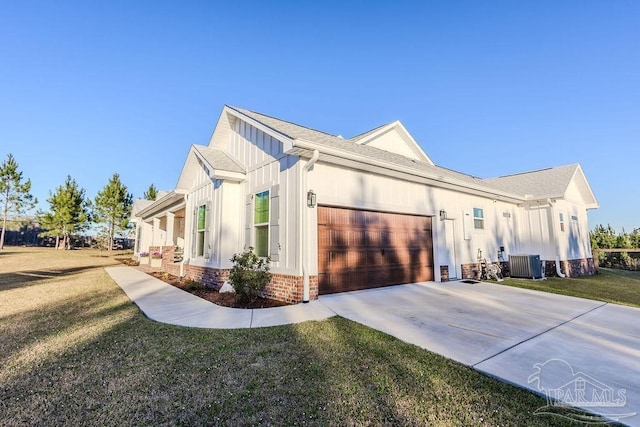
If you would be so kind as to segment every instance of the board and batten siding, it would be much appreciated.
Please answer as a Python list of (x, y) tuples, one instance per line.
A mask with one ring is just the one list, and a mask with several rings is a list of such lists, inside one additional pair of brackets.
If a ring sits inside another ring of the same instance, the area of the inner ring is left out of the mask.
[[(213, 180), (206, 177), (206, 182), (201, 180), (205, 177), (201, 176), (196, 186), (188, 195), (187, 207), (185, 211), (185, 239), (188, 243), (185, 255), (189, 257), (191, 264), (200, 266), (216, 268), (229, 268), (233, 265), (230, 260), (234, 253), (242, 252), (241, 235), (242, 202), (243, 184)], [(197, 208), (202, 205), (206, 206), (206, 213), (205, 252), (209, 257), (196, 256), (196, 234)]]
[[(455, 262), (458, 269), (461, 264), (477, 262), (478, 249), (487, 260), (497, 261), (500, 246), (505, 247), (505, 255), (519, 253), (522, 249), (521, 242), (526, 239), (521, 236), (521, 228), (528, 229), (522, 225), (522, 209), (514, 204), (498, 201), (491, 198), (462, 193), (452, 190), (433, 187), (428, 185), (322, 163), (318, 162), (309, 174), (309, 187), (316, 191), (318, 204), (378, 211), (433, 216), (433, 244), (436, 281), (439, 280), (439, 265), (448, 265)], [(473, 208), (482, 208), (484, 215), (484, 229), (473, 228)], [(471, 214), (470, 229), (465, 230), (464, 219), (465, 211)], [(447, 213), (447, 224), (440, 220), (439, 212), (443, 208)], [(317, 241), (317, 231), (314, 231), (313, 241)]]
[(242, 211), (238, 216), (242, 222), (241, 248), (247, 243), (254, 245), (252, 209), (249, 205), (252, 195), (266, 190), (270, 190), (270, 203), (278, 203), (277, 208), (272, 208), (272, 213), (278, 217), (278, 222), (270, 225), (270, 253), (272, 257), (271, 272), (285, 274), (299, 274), (299, 214), (300, 186), (299, 182), (300, 164), (298, 157), (284, 154), (282, 141), (241, 120), (237, 120), (233, 125), (226, 150), (242, 163), (247, 170), (247, 180), (244, 186), (241, 202)]
[[(212, 235), (215, 235), (215, 219), (212, 215), (216, 201), (214, 194), (214, 183), (204, 171), (199, 171), (194, 181), (194, 186), (188, 194), (188, 199), (185, 211), (185, 239), (188, 243), (185, 255), (189, 257), (191, 264), (201, 266), (209, 266), (213, 265), (214, 261), (218, 256), (212, 245)], [(196, 255), (196, 223), (197, 208), (202, 205), (206, 205), (206, 210), (207, 220), (205, 236), (204, 251), (209, 257)]]

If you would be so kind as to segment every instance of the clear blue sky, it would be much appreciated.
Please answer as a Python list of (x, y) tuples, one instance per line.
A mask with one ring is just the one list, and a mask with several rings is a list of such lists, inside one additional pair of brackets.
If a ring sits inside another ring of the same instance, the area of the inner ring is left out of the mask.
[(139, 198), (151, 182), (164, 191), (174, 187), (191, 143), (206, 145), (224, 104), (245, 108), (347, 137), (399, 119), (436, 164), (484, 178), (572, 163), (581, 163), (601, 207), (590, 213), (590, 227), (610, 223), (616, 230), (640, 228), (640, 196), (640, 1), (634, 1), (322, 1), (104, 1), (21, 1), (0, 3), (0, 160), (12, 152), (45, 210), (48, 195), (71, 174), (92, 199), (116, 171), (132, 194)]

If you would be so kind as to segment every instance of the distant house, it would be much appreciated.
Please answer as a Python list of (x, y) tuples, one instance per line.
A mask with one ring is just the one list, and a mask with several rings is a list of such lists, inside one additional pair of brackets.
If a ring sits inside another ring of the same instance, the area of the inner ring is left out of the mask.
[(220, 286), (228, 276), (232, 256), (252, 246), (260, 256), (270, 257), (273, 278), (266, 295), (290, 302), (308, 301), (322, 294), (404, 283), (477, 277), (481, 261), (496, 262), (515, 254), (536, 254), (544, 262), (547, 274), (582, 275), (594, 272), (586, 210), (599, 207), (580, 165), (576, 164), (484, 180), (435, 165), (400, 122), (393, 122), (348, 139), (243, 109), (225, 105), (207, 146), (192, 144), (174, 190), (157, 198), (155, 202), (138, 206), (135, 212), (137, 224), (136, 252), (163, 252), (163, 270), (204, 282), (210, 286)]

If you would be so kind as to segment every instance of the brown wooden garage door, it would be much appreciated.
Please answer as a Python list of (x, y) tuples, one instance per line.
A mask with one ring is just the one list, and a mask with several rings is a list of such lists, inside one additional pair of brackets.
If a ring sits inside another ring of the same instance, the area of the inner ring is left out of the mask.
[(328, 207), (318, 207), (318, 250), (319, 294), (325, 294), (399, 284), (433, 280), (432, 218), (428, 217)]

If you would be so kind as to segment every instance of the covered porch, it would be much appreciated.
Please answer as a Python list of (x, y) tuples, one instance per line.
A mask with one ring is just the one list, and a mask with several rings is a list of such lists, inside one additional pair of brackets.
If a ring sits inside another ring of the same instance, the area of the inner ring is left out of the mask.
[(141, 245), (138, 251), (149, 253), (151, 265), (158, 268), (168, 263), (179, 263), (183, 260), (185, 244), (185, 210), (186, 202), (184, 194), (173, 191), (160, 198), (138, 213), (145, 225), (142, 230), (150, 235), (145, 238), (141, 236)]

